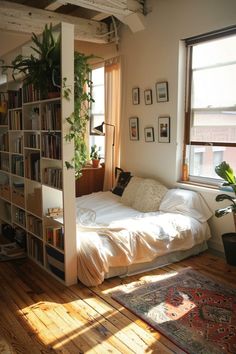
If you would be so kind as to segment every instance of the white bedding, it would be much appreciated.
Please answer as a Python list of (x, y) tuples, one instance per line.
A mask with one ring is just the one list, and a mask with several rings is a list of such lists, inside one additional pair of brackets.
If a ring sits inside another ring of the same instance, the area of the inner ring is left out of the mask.
[(110, 192), (99, 192), (77, 198), (77, 232), (78, 254), (78, 277), (80, 281), (89, 286), (94, 286), (102, 283), (106, 274), (111, 267), (117, 267), (146, 262), (150, 262), (157, 257), (176, 251), (187, 250), (197, 245), (210, 238), (210, 232), (207, 222), (198, 222), (195, 218), (177, 213), (161, 212), (155, 212), (143, 213), (122, 204), (119, 197)]

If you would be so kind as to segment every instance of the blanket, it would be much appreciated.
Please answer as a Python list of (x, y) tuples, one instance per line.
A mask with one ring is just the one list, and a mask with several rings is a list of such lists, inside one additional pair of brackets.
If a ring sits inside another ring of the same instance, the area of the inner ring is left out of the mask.
[(210, 231), (206, 222), (202, 224), (198, 221), (188, 216), (175, 213), (165, 213), (161, 212), (145, 213), (140, 213), (135, 217), (121, 219), (113, 221), (106, 225), (96, 223), (94, 215), (90, 212), (93, 217), (91, 223), (77, 223), (78, 247), (78, 277), (86, 286), (93, 286), (101, 284), (103, 282), (105, 274), (109, 271), (109, 267), (115, 267), (128, 266), (131, 264), (149, 262), (155, 258), (171, 252), (188, 249), (210, 238)]

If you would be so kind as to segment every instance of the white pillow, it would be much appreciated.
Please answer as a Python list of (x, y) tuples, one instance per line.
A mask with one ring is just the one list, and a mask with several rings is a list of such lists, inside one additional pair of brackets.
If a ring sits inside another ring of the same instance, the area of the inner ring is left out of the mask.
[(190, 190), (180, 189), (170, 189), (166, 194), (162, 200), (160, 206), (160, 211), (167, 212), (171, 212), (178, 213), (192, 217), (201, 222), (206, 222), (213, 214), (206, 203), (202, 196), (198, 193)]
[(123, 194), (121, 198), (122, 203), (142, 212), (158, 211), (161, 200), (167, 191), (168, 189), (159, 182), (155, 180), (151, 179), (136, 177), (132, 177)]
[(126, 205), (131, 207), (134, 202), (136, 195), (138, 189), (140, 185), (143, 180), (143, 178), (133, 176), (126, 187), (121, 197), (121, 202)]

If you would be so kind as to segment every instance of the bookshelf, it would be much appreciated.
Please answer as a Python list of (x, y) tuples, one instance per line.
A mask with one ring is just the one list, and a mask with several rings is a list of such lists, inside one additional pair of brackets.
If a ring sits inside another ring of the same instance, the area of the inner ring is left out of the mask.
[[(5, 91), (8, 104), (8, 113), (0, 113), (0, 217), (2, 225), (6, 223), (12, 226), (25, 248), (29, 257), (38, 264), (67, 285), (77, 283), (76, 225), (74, 173), (73, 169), (68, 170), (64, 163), (72, 159), (74, 152), (73, 143), (65, 141), (64, 137), (68, 132), (69, 127), (66, 119), (73, 111), (73, 86), (74, 74), (73, 70), (74, 60), (74, 32), (73, 25), (62, 23), (55, 28), (55, 36), (61, 35), (61, 78), (67, 78), (66, 82), (72, 93), (70, 100), (64, 98), (62, 94), (58, 97), (40, 100), (40, 92), (36, 91), (32, 85), (25, 85), (22, 78), (0, 85), (0, 91)], [(25, 46), (29, 48), (30, 44)]]

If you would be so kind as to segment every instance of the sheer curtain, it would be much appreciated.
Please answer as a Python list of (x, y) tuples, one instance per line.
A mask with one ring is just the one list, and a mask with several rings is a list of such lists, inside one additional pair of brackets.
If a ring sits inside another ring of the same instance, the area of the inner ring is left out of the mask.
[(120, 57), (116, 57), (108, 60), (105, 63), (105, 123), (115, 125), (115, 136), (114, 147), (113, 144), (113, 139), (114, 127), (105, 125), (106, 132), (105, 139), (105, 164), (104, 187), (104, 191), (110, 190), (114, 184), (114, 178), (115, 166), (120, 166), (120, 129), (121, 95), (121, 61)]

